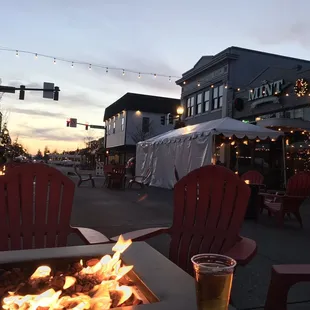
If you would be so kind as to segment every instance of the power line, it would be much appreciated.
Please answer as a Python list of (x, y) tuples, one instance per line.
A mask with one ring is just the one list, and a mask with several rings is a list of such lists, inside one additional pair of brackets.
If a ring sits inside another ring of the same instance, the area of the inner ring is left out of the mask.
[(126, 75), (126, 73), (136, 74), (139, 79), (143, 76), (152, 76), (155, 78), (159, 77), (163, 78), (167, 78), (170, 83), (174, 79), (180, 79), (180, 76), (162, 74), (160, 73), (139, 71), (125, 68), (99, 64), (95, 64), (91, 62), (80, 61), (76, 60), (71, 60), (66, 58), (53, 56), (51, 55), (43, 54), (30, 51), (9, 48), (0, 46), (0, 51), (6, 51), (15, 53), (16, 57), (18, 57), (23, 54), (33, 55), (35, 59), (39, 58), (39, 57), (51, 59), (53, 62), (53, 64), (57, 64), (57, 62), (63, 62), (71, 64), (71, 68), (74, 68), (75, 65), (82, 65), (87, 66), (90, 71), (93, 68), (99, 68), (104, 69), (107, 74), (110, 71), (119, 71), (122, 75)]

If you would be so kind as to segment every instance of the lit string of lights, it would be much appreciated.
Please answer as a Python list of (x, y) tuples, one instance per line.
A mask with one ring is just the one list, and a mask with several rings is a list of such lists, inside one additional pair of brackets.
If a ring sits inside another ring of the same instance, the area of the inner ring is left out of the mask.
[(39, 57), (51, 59), (56, 66), (57, 62), (62, 62), (71, 64), (71, 68), (75, 68), (75, 65), (80, 65), (87, 66), (89, 71), (93, 68), (97, 68), (104, 69), (107, 74), (110, 71), (119, 71), (124, 77), (128, 73), (137, 75), (137, 78), (140, 79), (144, 76), (151, 76), (155, 79), (158, 77), (163, 78), (167, 78), (169, 82), (172, 82), (172, 79), (178, 79), (181, 77), (173, 75), (169, 75), (158, 73), (146, 72), (123, 68), (124, 67), (118, 67), (106, 65), (96, 64), (89, 62), (84, 61), (72, 60), (66, 58), (51, 56), (52, 55), (43, 54), (25, 50), (15, 49), (4, 47), (0, 47), (0, 51), (14, 52), (16, 57), (18, 57), (23, 54), (33, 55), (35, 59), (38, 59)]

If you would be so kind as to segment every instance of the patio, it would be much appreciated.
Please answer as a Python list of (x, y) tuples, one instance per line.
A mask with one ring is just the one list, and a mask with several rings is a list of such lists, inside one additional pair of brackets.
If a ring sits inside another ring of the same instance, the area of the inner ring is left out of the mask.
[[(271, 265), (276, 264), (294, 264), (310, 263), (310, 216), (309, 201), (302, 208), (304, 223), (304, 229), (300, 229), (298, 224), (294, 219), (286, 220), (284, 229), (277, 228), (273, 219), (264, 214), (257, 223), (251, 220), (245, 221), (241, 232), (244, 236), (254, 239), (258, 245), (258, 253), (251, 263), (245, 267), (240, 267), (234, 280), (232, 295), (234, 301), (238, 309), (263, 309), (270, 278)], [(86, 185), (76, 189), (71, 225), (88, 227), (98, 230), (110, 237), (122, 233), (138, 229), (170, 225), (172, 220), (172, 208), (173, 204), (172, 191), (155, 188), (149, 188), (145, 190), (133, 190), (119, 191), (102, 188), (103, 179), (97, 177), (96, 182), (97, 188), (91, 188)], [(310, 309), (310, 283), (303, 283), (294, 286), (290, 292), (288, 309)], [(169, 240), (167, 236), (162, 235), (147, 242), (167, 257)], [(71, 245), (81, 244), (80, 239), (73, 237), (69, 239)]]

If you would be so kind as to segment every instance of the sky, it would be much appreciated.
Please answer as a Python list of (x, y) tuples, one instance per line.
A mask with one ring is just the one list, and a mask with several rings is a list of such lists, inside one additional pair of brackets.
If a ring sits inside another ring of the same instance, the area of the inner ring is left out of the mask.
[[(79, 122), (103, 126), (104, 109), (127, 92), (132, 92), (176, 98), (180, 98), (181, 88), (166, 78), (153, 77), (127, 73), (123, 76), (121, 71), (115, 71), (96, 68), (88, 69), (88, 64), (100, 64), (104, 66), (130, 69), (136, 71), (178, 76), (193, 67), (202, 55), (213, 55), (230, 46), (237, 46), (305, 59), (309, 59), (310, 38), (308, 13), (310, 9), (310, 2), (302, 0), (261, 0), (259, 4), (246, 0), (223, 0), (219, 1), (201, 0), (162, 0), (152, 1), (134, 0), (130, 1), (120, 0), (55, 0), (51, 1), (29, 0), (5, 1), (1, 6), (1, 33), (0, 46), (17, 50), (24, 50), (56, 57), (56, 65), (52, 59), (20, 53), (18, 58), (14, 52), (0, 51), (0, 76), (3, 85), (35, 87), (43, 87), (43, 82), (50, 82), (60, 87), (59, 101), (44, 99), (41, 92), (27, 92), (24, 101), (18, 99), (18, 94), (3, 94), (0, 104), (0, 109), (4, 115), (12, 138), (17, 139), (33, 154), (47, 146), (52, 151), (72, 150), (85, 147), (85, 140), (100, 138), (104, 135), (102, 130), (87, 130), (82, 126), (75, 128), (66, 128), (66, 118), (77, 118)], [(60, 62), (60, 58), (87, 63), (83, 65), (75, 65), (71, 69), (71, 62)]]

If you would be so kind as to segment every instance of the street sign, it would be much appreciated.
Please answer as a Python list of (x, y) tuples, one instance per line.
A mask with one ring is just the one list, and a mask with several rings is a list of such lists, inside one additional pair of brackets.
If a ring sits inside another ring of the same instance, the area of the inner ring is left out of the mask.
[(70, 127), (77, 127), (77, 119), (75, 118), (70, 118)]
[[(54, 91), (50, 91), (52, 90), (54, 90), (54, 83), (44, 82), (43, 85), (43, 98), (52, 99), (54, 99)], [(45, 91), (45, 90), (49, 90), (49, 91)]]
[(90, 128), (95, 129), (105, 129), (105, 126), (95, 125), (89, 125)]

